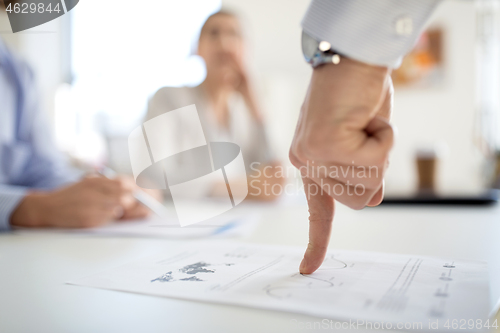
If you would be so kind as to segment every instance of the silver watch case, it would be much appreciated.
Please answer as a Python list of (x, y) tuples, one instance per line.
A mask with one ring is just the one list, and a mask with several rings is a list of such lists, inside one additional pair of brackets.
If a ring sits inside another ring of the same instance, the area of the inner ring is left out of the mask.
[(336, 64), (340, 63), (341, 55), (331, 49), (331, 45), (325, 41), (320, 42), (313, 38), (303, 31), (302, 32), (302, 51), (306, 61), (314, 68), (323, 64), (331, 63)]

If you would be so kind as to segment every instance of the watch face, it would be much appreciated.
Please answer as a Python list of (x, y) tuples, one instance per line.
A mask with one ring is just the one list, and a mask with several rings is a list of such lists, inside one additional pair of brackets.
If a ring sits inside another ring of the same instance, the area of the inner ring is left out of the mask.
[(318, 49), (319, 42), (317, 41), (313, 38), (303, 31), (302, 34), (302, 51), (305, 58), (307, 62), (311, 62), (311, 61)]

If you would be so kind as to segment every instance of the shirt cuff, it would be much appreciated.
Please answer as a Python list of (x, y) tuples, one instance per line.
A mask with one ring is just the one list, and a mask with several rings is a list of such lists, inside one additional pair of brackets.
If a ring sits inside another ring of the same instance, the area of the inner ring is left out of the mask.
[(375, 1), (357, 0), (312, 0), (310, 5), (302, 22), (303, 31), (319, 41), (328, 41), (334, 50), (346, 56), (365, 63), (393, 68), (399, 67), (403, 56), (410, 51), (418, 39), (434, 9), (443, 0), (379, 0)]
[(26, 194), (27, 193), (27, 189), (20, 187), (10, 187), (10, 185), (8, 190), (0, 189), (0, 232), (10, 230), (10, 218), (12, 213), (17, 207)]

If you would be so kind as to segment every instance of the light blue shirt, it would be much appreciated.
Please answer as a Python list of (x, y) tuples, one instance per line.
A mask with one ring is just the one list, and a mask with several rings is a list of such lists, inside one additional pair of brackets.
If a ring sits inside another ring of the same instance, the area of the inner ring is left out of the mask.
[(328, 41), (334, 50), (353, 59), (370, 64), (396, 68), (401, 64), (402, 57), (411, 50), (421, 33), (434, 10), (443, 0), (312, 0), (302, 22), (303, 30), (317, 40)]
[(0, 39), (0, 231), (8, 230), (10, 217), (12, 213), (30, 189), (47, 190), (53, 189), (78, 179), (79, 174), (67, 165), (63, 156), (56, 148), (52, 139), (50, 128), (45, 121), (44, 116), (40, 111), (40, 104), (35, 90), (33, 73), (27, 64), (11, 53)]

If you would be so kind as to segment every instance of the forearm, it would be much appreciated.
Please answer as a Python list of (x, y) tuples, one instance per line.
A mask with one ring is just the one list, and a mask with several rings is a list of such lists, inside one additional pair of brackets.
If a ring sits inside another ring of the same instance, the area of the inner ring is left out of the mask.
[(46, 225), (45, 217), (47, 216), (48, 206), (46, 199), (49, 192), (32, 192), (27, 194), (26, 194), (12, 213), (10, 219), (10, 225), (13, 227), (23, 227), (34, 228), (45, 227)]
[(0, 185), (0, 232), (10, 230), (10, 222), (11, 216), (14, 211), (25, 197), (27, 193), (27, 188), (18, 186)]
[(303, 30), (315, 39), (328, 41), (336, 51), (349, 57), (365, 63), (393, 68), (399, 67), (403, 55), (410, 51), (423, 30), (428, 19), (435, 8), (442, 0), (379, 0), (375, 1), (359, 0), (312, 0), (310, 5), (302, 22)]

